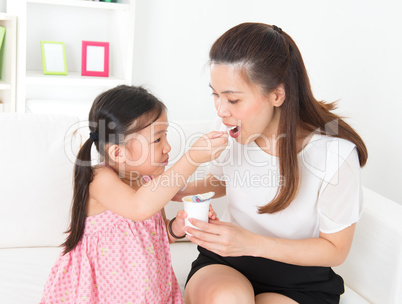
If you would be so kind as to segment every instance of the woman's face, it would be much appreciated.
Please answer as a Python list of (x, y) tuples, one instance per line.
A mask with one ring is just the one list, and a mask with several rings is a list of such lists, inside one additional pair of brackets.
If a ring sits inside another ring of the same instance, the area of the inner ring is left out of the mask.
[(267, 94), (263, 94), (258, 86), (247, 83), (244, 81), (238, 67), (234, 65), (218, 64), (211, 64), (211, 78), (210, 87), (212, 88), (216, 110), (218, 115), (226, 126), (234, 128), (229, 131), (229, 135), (241, 144), (247, 144), (254, 141), (258, 142), (261, 138), (270, 140), (274, 135), (276, 138), (280, 112), (279, 106), (283, 103), (284, 98), (284, 91), (280, 87), (272, 92)]

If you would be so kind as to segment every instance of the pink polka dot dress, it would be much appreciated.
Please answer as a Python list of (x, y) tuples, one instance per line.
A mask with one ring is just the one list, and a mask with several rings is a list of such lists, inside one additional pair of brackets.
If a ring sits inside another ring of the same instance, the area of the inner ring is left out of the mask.
[(171, 265), (170, 249), (165, 226), (161, 212), (144, 221), (131, 221), (108, 210), (98, 215), (87, 217), (85, 231), (81, 240), (75, 248), (64, 256), (61, 254), (52, 269), (45, 287), (41, 303), (80, 303), (131, 304), (154, 304), (158, 303), (169, 304), (183, 303), (180, 289)]

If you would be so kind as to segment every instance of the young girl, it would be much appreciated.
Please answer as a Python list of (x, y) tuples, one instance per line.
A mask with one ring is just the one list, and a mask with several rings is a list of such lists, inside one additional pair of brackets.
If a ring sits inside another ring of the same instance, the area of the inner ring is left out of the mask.
[[(200, 138), (176, 164), (164, 172), (169, 159), (168, 154), (171, 149), (166, 137), (168, 123), (164, 104), (141, 87), (120, 86), (100, 94), (95, 100), (89, 113), (90, 129), (90, 138), (84, 143), (77, 156), (74, 175), (74, 191), (71, 223), (68, 236), (62, 253), (53, 268), (44, 289), (42, 303), (182, 303), (182, 296), (172, 268), (168, 244), (185, 235), (183, 228), (185, 213), (178, 212), (177, 220), (165, 221), (163, 208), (180, 188), (184, 187), (186, 181), (199, 165), (217, 157), (227, 144), (227, 137), (221, 132), (212, 132)], [(91, 167), (91, 148), (94, 143), (104, 162), (96, 167)]]

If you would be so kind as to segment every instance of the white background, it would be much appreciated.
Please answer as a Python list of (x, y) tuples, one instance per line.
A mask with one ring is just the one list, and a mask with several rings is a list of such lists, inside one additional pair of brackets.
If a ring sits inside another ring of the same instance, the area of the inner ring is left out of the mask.
[[(316, 98), (332, 102), (338, 99), (338, 113), (347, 117), (347, 121), (356, 129), (365, 141), (369, 152), (369, 160), (362, 172), (363, 184), (377, 192), (402, 204), (402, 89), (402, 1), (396, 0), (280, 0), (137, 0), (133, 78), (136, 85), (142, 84), (167, 104), (170, 120), (212, 119), (216, 116), (208, 84), (208, 51), (214, 40), (231, 27), (239, 23), (248, 21), (275, 24), (292, 36), (302, 52)], [(6, 12), (5, 0), (0, 0), (0, 11)]]

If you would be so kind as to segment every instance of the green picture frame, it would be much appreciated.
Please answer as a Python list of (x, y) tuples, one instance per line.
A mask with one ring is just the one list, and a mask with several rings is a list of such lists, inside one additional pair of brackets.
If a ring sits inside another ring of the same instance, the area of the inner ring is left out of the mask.
[(43, 75), (68, 75), (67, 67), (65, 47), (64, 42), (48, 41), (41, 41), (41, 48), (43, 71)]

